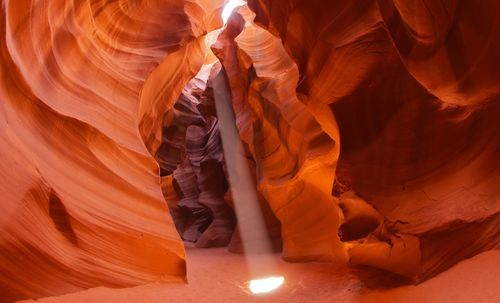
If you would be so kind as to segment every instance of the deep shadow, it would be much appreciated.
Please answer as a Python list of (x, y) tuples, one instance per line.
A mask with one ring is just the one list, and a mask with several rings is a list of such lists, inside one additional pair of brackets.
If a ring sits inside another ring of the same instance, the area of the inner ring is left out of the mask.
[(54, 191), (51, 191), (49, 198), (49, 215), (53, 222), (57, 230), (69, 241), (74, 245), (78, 245), (77, 237), (76, 236), (71, 225), (71, 221), (70, 216), (67, 211), (64, 205)]

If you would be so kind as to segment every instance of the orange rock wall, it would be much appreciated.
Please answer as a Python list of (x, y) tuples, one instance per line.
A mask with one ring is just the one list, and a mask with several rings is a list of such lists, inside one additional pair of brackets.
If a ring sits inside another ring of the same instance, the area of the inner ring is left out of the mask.
[[(282, 224), (283, 254), (285, 259), (299, 261), (311, 260), (338, 261), (345, 259), (344, 249), (337, 236), (339, 216), (331, 191), (339, 149), (336, 141), (338, 133), (333, 116), (329, 116), (327, 112), (321, 112), (321, 105), (310, 108), (296, 97), (295, 89), (299, 76), (297, 67), (286, 53), (279, 39), (253, 23), (254, 14), (245, 7), (239, 10), (244, 17), (235, 15), (218, 41), (212, 48), (224, 66), (231, 89), (237, 126), (242, 140), (256, 164), (255, 170), (257, 187), (275, 214)], [(325, 121), (326, 132), (318, 121)], [(316, 118), (315, 111), (322, 117)]]
[[(297, 97), (310, 108), (326, 105), (320, 113), (330, 112), (338, 125), (340, 150), (333, 193), (339, 200), (342, 215), (339, 233), (346, 243), (351, 263), (369, 265), (395, 272), (419, 281), (429, 278), (459, 261), (485, 250), (499, 247), (500, 175), (499, 163), (500, 65), (497, 59), (500, 54), (499, 2), (493, 1), (390, 1), (282, 1), (250, 0), (249, 7), (256, 13), (255, 22), (280, 39), (288, 56), (298, 68)], [(270, 42), (263, 47), (254, 42), (255, 51), (272, 48)], [(326, 133), (325, 122), (316, 118)]]
[(114, 1), (22, 1), (2, 1), (1, 17), (0, 152), (0, 191), (2, 211), (0, 215), (0, 301), (9, 302), (18, 299), (55, 295), (98, 286), (125, 287), (156, 281), (184, 281), (186, 271), (184, 247), (174, 227), (161, 191), (157, 164), (152, 156), (157, 145), (163, 113), (171, 107), (185, 85), (197, 72), (204, 61), (206, 47), (203, 38), (205, 33), (221, 23), (219, 12), (224, 1), (148, 1), (140, 2)]

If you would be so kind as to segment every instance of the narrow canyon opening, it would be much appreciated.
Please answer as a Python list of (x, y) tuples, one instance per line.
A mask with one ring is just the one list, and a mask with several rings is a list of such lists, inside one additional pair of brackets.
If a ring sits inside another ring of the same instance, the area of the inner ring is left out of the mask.
[[(160, 165), (160, 176), (170, 182), (177, 197), (177, 203), (168, 205), (179, 234), (185, 242), (194, 243), (198, 247), (220, 247), (228, 245), (234, 230), (236, 222), (234, 212), (230, 206), (230, 193), (225, 171), (224, 156), (217, 117), (211, 89), (197, 86), (196, 79), (190, 81), (173, 107), (163, 118), (164, 124), (162, 135), (162, 142), (155, 157)], [(201, 85), (207, 85), (201, 81)]]
[[(241, 253), (245, 251), (241, 237), (240, 230), (237, 226), (237, 218), (228, 175), (228, 171), (221, 139), (213, 89), (211, 85), (213, 75), (211, 71), (220, 69), (220, 63), (216, 62), (208, 65), (204, 65), (196, 77), (189, 81), (172, 108), (163, 116), (162, 139), (155, 157), (160, 167), (160, 176), (162, 180), (163, 191), (178, 232), (186, 245), (198, 248), (228, 247), (231, 252)], [(280, 224), (263, 197), (259, 196), (257, 216), (262, 216), (266, 225), (264, 238), (257, 241), (270, 241), (273, 249), (265, 253), (279, 252), (281, 248)], [(255, 169), (255, 161), (246, 150), (245, 157), (250, 169)], [(257, 192), (255, 180), (245, 185)]]

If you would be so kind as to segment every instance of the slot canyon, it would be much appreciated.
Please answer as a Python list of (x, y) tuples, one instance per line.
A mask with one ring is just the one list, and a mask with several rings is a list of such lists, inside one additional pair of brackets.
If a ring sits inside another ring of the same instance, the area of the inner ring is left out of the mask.
[(0, 165), (0, 302), (50, 303), (75, 302), (362, 302), (500, 302), (500, 0), (99, 0), (1, 0)]

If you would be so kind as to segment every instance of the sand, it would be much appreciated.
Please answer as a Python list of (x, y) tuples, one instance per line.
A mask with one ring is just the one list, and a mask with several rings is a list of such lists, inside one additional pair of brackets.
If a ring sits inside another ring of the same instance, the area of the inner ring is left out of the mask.
[[(500, 251), (489, 251), (463, 261), (445, 272), (417, 286), (397, 286), (398, 282), (395, 278), (365, 269), (351, 269), (324, 263), (288, 263), (281, 260), (279, 254), (275, 256), (278, 272), (286, 278), (285, 283), (279, 290), (272, 294), (253, 296), (249, 294), (245, 283), (248, 279), (248, 271), (244, 256), (229, 253), (224, 249), (201, 249), (187, 248), (189, 284), (150, 284), (132, 288), (122, 289), (96, 288), (77, 293), (37, 300), (41, 303), (84, 302), (104, 303), (127, 302), (157, 303), (178, 302), (186, 303), (195, 302), (354, 302), (358, 303), (371, 302), (419, 302), (462, 303), (500, 302)], [(33, 299), (21, 302), (34, 302)]]

